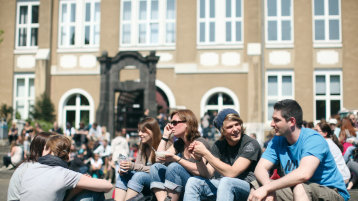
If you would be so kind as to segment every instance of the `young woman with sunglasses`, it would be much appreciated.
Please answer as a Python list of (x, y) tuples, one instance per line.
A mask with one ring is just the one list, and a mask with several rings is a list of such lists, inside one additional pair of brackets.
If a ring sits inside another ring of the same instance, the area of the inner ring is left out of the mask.
[(135, 163), (130, 162), (129, 160), (121, 162), (119, 170), (118, 170), (120, 174), (118, 178), (116, 183), (115, 196), (115, 201), (120, 201), (127, 200), (138, 195), (141, 191), (143, 195), (150, 194), (150, 181), (151, 181), (149, 173), (150, 166), (156, 162), (155, 153), (153, 149), (157, 149), (161, 139), (161, 134), (159, 125), (156, 119), (151, 117), (147, 117), (139, 122), (138, 127), (138, 131), (140, 139), (139, 151), (138, 152)]
[[(166, 151), (165, 157), (158, 157), (158, 159), (166, 164), (170, 164), (168, 166), (158, 163), (151, 166), (150, 170), (151, 180), (151, 189), (155, 194), (158, 201), (168, 200), (177, 201), (183, 194), (187, 180), (194, 175), (199, 175), (196, 163), (197, 162), (189, 151), (188, 149), (190, 144), (195, 140), (201, 141), (209, 150), (209, 143), (203, 138), (202, 138), (198, 130), (198, 122), (193, 112), (190, 110), (184, 109), (186, 110), (178, 110), (171, 113), (171, 122), (165, 126), (163, 136), (157, 151)], [(167, 150), (166, 147), (171, 139), (172, 134), (178, 139)]]
[(99, 192), (109, 192), (113, 187), (111, 183), (105, 180), (98, 179), (94, 179), (68, 169), (67, 162), (69, 158), (71, 143), (70, 139), (62, 135), (52, 135), (47, 142), (43, 152), (43, 156), (39, 158), (37, 163), (27, 169), (22, 178), (22, 188), (20, 192), (20, 200), (23, 201), (44, 200), (63, 201), (67, 190), (70, 190), (76, 187), (78, 189), (88, 190), (90, 191), (85, 191), (80, 194), (74, 194), (70, 193), (66, 200), (71, 200), (72, 195), (76, 200), (81, 200), (82, 197), (86, 200), (104, 200), (104, 194)]

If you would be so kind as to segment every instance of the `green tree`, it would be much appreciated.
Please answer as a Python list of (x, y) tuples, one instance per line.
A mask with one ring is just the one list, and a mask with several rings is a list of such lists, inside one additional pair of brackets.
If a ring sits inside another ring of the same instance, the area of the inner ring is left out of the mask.
[(0, 44), (3, 40), (2, 36), (4, 32), (3, 30), (2, 30), (0, 30)]
[(54, 105), (49, 97), (46, 93), (43, 93), (36, 101), (32, 112), (31, 113), (32, 117), (36, 120), (41, 120), (49, 122), (53, 122), (55, 119), (54, 109)]
[(0, 107), (0, 115), (1, 119), (5, 119), (8, 123), (12, 118), (13, 108), (11, 106), (7, 106), (7, 104), (2, 104)]

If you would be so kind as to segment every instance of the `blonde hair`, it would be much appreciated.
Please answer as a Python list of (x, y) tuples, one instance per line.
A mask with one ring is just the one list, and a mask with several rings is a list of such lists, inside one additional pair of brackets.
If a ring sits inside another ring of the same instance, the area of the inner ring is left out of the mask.
[[(235, 121), (239, 123), (241, 125), (242, 129), (242, 134), (245, 134), (245, 128), (243, 126), (243, 122), (241, 118), (236, 114), (231, 113), (229, 114), (225, 117), (225, 118), (223, 122), (227, 120), (230, 121)], [(220, 135), (220, 140), (224, 139), (226, 137), (222, 134), (224, 134), (224, 130), (223, 125), (220, 130), (221, 136)]]

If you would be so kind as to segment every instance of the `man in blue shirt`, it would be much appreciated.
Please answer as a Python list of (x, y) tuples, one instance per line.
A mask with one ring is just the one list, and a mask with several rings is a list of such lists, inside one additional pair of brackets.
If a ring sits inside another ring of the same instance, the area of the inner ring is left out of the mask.
[[(336, 200), (347, 201), (350, 197), (346, 189), (343, 179), (336, 166), (334, 159), (324, 138), (318, 133), (311, 129), (302, 128), (302, 110), (299, 104), (293, 100), (283, 100), (275, 103), (271, 126), (275, 131), (275, 136), (269, 144), (256, 167), (255, 172), (256, 177), (261, 186), (249, 194), (249, 201), (272, 200), (276, 199), (279, 200)], [(273, 168), (275, 164), (280, 164), (285, 175), (279, 179), (275, 180), (270, 180), (268, 172)]]

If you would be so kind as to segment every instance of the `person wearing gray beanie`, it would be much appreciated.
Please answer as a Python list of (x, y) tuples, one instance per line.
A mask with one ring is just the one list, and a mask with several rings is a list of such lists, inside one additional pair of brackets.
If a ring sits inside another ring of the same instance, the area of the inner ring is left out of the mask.
[[(261, 155), (261, 148), (257, 141), (245, 134), (245, 130), (243, 126), (243, 122), (238, 112), (233, 109), (222, 109), (213, 121), (216, 128), (220, 131), (221, 135), (220, 139), (216, 141), (209, 151), (201, 142), (195, 141), (189, 146), (189, 150), (196, 158), (200, 176), (196, 177), (191, 177), (187, 182), (185, 189), (184, 200), (190, 201), (216, 197), (216, 200), (247, 200), (250, 192), (250, 183), (255, 181), (254, 170)], [(209, 163), (204, 163), (205, 160)]]

